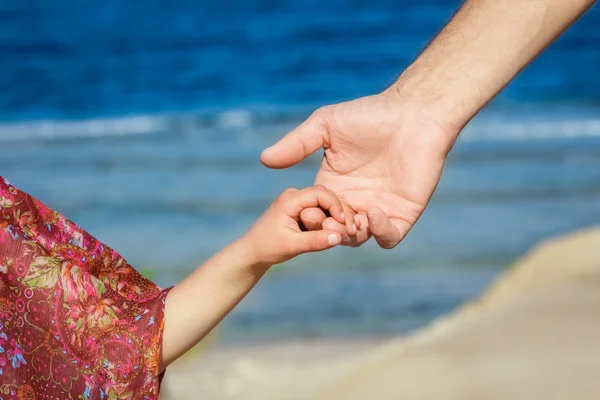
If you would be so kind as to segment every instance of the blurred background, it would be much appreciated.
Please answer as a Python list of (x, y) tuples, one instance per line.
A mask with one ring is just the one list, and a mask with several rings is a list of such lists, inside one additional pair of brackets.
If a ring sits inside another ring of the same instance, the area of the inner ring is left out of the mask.
[[(127, 260), (161, 286), (174, 285), (211, 255), (242, 234), (284, 188), (310, 186), (319, 164), (319, 155), (285, 172), (268, 170), (259, 163), (260, 152), (306, 118), (316, 107), (375, 93), (390, 85), (462, 3), (456, 0), (356, 0), (134, 1), (105, 0), (101, 2), (3, 0), (0, 4), (0, 175), (64, 214), (121, 253)], [(406, 240), (394, 250), (384, 252), (372, 242), (358, 249), (344, 249), (304, 256), (274, 270), (226, 320), (218, 334), (223, 344), (295, 339), (382, 336), (412, 331), (481, 292), (490, 281), (540, 239), (600, 222), (600, 30), (596, 28), (600, 12), (596, 6), (530, 66), (467, 127), (451, 155), (439, 187), (427, 211)]]

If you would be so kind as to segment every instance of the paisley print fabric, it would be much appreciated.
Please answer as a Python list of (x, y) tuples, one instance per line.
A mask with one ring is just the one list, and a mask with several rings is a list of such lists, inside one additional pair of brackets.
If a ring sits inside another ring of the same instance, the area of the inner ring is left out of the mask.
[(168, 289), (163, 290), (144, 278), (113, 250), (97, 240), (63, 216), (10, 184), (0, 176), (0, 399), (71, 399), (75, 400), (100, 399), (157, 399), (160, 383), (158, 364), (164, 319), (164, 305)]

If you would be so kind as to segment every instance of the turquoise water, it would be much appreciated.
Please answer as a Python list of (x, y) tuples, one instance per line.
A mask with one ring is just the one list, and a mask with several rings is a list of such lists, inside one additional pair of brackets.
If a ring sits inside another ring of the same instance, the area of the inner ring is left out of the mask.
[[(455, 9), (458, 1), (380, 1), (364, 2), (237, 1), (235, 8), (214, 2), (105, 2), (93, 6), (72, 1), (0, 3), (0, 172), (12, 182), (57, 209), (121, 252), (134, 266), (152, 272), (158, 284), (173, 285), (214, 252), (243, 233), (277, 195), (288, 186), (310, 186), (318, 165), (319, 155), (288, 171), (269, 171), (258, 162), (260, 152), (301, 121), (317, 106), (375, 92), (389, 84)], [(399, 333), (416, 328), (480, 292), (505, 267), (540, 239), (600, 222), (600, 74), (600, 34), (594, 25), (599, 15), (597, 7), (522, 74), (508, 89), (468, 126), (451, 155), (430, 207), (405, 241), (393, 251), (382, 251), (373, 242), (358, 249), (341, 249), (302, 257), (270, 274), (227, 320), (222, 334), (228, 340)]]

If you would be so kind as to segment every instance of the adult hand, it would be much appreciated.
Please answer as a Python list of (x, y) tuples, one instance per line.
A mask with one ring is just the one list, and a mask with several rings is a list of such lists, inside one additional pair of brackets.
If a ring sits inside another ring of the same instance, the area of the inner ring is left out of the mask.
[[(445, 157), (465, 124), (523, 68), (593, 4), (595, 0), (548, 0), (531, 2), (483, 0), (466, 0), (463, 6), (423, 53), (402, 75), (392, 88), (380, 94), (319, 109), (304, 123), (262, 154), (261, 161), (270, 168), (284, 168), (294, 165), (323, 146), (325, 155), (315, 181), (337, 192), (362, 218), (358, 234), (351, 237), (345, 235), (342, 244), (359, 245), (373, 235), (381, 247), (390, 248), (398, 244), (416, 222), (426, 206), (438, 182)], [(342, 234), (345, 228), (317, 209), (309, 209), (302, 213), (301, 218), (307, 229), (334, 229)]]
[(357, 212), (360, 222), (357, 236), (348, 236), (346, 228), (317, 208), (307, 209), (301, 215), (302, 222), (310, 230), (320, 229), (335, 230), (342, 235), (344, 245), (361, 245), (373, 235), (382, 248), (392, 248), (400, 242), (419, 218), (437, 185), (445, 158), (456, 136), (431, 119), (426, 117), (416, 106), (407, 101), (393, 88), (380, 94), (321, 108), (312, 114), (306, 121), (283, 138), (277, 144), (263, 151), (261, 161), (267, 166), (273, 168), (286, 168), (296, 164), (318, 150), (324, 147), (324, 156), (314, 184), (321, 184), (332, 190)]

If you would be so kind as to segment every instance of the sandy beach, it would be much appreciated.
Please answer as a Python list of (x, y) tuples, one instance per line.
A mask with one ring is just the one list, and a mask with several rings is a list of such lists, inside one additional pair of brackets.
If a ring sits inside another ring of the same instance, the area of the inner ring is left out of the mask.
[(329, 367), (333, 360), (349, 360), (353, 357), (357, 357), (385, 343), (389, 342), (391, 338), (367, 338), (352, 340), (309, 340), (222, 347), (217, 346), (200, 351), (191, 357), (180, 360), (170, 367), (166, 376), (161, 393), (163, 399), (216, 399), (245, 398), (250, 387), (261, 392), (260, 385), (267, 381), (289, 379), (299, 371), (308, 370), (312, 371), (317, 366)]
[(538, 245), (506, 271), (483, 295), (410, 336), (401, 338), (368, 338), (357, 340), (291, 342), (224, 348), (209, 348), (170, 367), (163, 388), (163, 399), (260, 399), (264, 400), (339, 399), (587, 399), (600, 397), (600, 292), (600, 229), (589, 229), (550, 240)]

